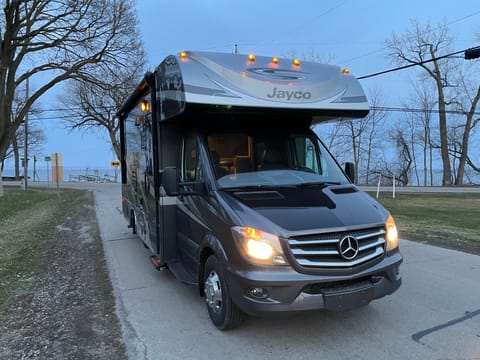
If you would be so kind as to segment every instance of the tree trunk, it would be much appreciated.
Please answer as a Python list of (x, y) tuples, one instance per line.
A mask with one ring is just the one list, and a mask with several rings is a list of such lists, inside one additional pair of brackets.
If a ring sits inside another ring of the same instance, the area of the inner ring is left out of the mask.
[(3, 185), (3, 166), (0, 166), (0, 198), (4, 196)]
[(455, 179), (455, 185), (459, 186), (463, 185), (463, 179), (464, 177), (466, 160), (468, 152), (468, 144), (470, 132), (469, 129), (471, 120), (467, 120), (467, 122), (465, 126), (465, 130), (463, 136), (461, 147), (461, 152), (457, 169), (457, 175)]
[(439, 123), (441, 155), (443, 170), (442, 186), (448, 186), (452, 184), (452, 175), (449, 155), (448, 152), (447, 122), (446, 113), (446, 107), (442, 84), (441, 83), (441, 79), (437, 77), (436, 79), (439, 98)]
[(12, 145), (14, 153), (14, 164), (15, 178), (17, 181), (20, 180), (20, 158), (19, 154), (18, 143), (16, 138), (15, 136), (12, 142)]
[(429, 146), (429, 162), (430, 180), (430, 186), (433, 186), (434, 184), (433, 164), (433, 147), (430, 143)]
[(465, 166), (467, 161), (468, 153), (469, 137), (472, 130), (475, 125), (471, 126), (477, 105), (480, 100), (480, 87), (479, 87), (476, 95), (472, 102), (469, 112), (466, 115), (466, 122), (462, 140), (461, 148), (461, 152), (458, 165), (457, 172), (457, 176), (455, 180), (455, 185), (463, 185), (463, 180), (465, 172)]
[(121, 150), (120, 148), (120, 144), (117, 140), (116, 136), (116, 132), (115, 129), (113, 129), (109, 128), (108, 132), (113, 149), (117, 157), (117, 159), (121, 159), (121, 153), (120, 155)]
[(428, 177), (427, 170), (427, 153), (428, 143), (429, 139), (428, 138), (427, 128), (425, 125), (424, 129), (424, 133), (423, 152), (423, 186), (427, 187), (427, 175)]

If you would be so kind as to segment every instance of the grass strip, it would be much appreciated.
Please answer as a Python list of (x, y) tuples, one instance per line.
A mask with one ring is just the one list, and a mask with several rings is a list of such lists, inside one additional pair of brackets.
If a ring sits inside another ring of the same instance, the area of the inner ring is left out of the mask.
[(444, 247), (480, 254), (480, 193), (397, 193), (395, 199), (390, 198), (385, 195), (377, 199), (394, 215), (401, 238), (425, 242)]
[(70, 190), (59, 193), (55, 190), (43, 189), (32, 189), (24, 190), (5, 186), (4, 191), (4, 197), (0, 198), (0, 314), (4, 311), (12, 299), (21, 292), (28, 290), (36, 272), (38, 272), (42, 262), (42, 257), (45, 239), (50, 238), (58, 224), (62, 224), (64, 218), (68, 213), (68, 208), (75, 198), (81, 196), (82, 192)]

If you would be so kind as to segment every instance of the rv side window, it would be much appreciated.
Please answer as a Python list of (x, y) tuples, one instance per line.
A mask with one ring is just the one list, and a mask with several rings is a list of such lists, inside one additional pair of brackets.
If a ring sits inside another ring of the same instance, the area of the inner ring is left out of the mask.
[(182, 151), (181, 181), (186, 182), (197, 181), (201, 180), (202, 176), (201, 171), (199, 157), (198, 145), (196, 139), (193, 137), (189, 137), (184, 139)]

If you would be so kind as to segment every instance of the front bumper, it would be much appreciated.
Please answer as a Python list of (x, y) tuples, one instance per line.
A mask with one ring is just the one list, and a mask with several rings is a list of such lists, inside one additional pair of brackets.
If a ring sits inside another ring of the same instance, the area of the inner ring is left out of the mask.
[(366, 305), (371, 301), (393, 293), (401, 286), (401, 277), (399, 273), (399, 266), (403, 260), (401, 254), (397, 251), (384, 258), (381, 262), (380, 262), (356, 274), (347, 276), (331, 275), (312, 275), (299, 273), (290, 267), (275, 267), (253, 270), (238, 270), (230, 266), (226, 267), (227, 282), (234, 302), (246, 314), (264, 316), (270, 313), (289, 312), (324, 309), (325, 310), (347, 310)]

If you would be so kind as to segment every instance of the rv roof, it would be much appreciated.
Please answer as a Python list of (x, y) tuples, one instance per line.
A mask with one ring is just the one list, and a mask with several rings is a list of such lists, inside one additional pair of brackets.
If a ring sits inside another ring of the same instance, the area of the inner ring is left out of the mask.
[(329, 111), (335, 116), (341, 115), (347, 117), (364, 117), (368, 112), (369, 106), (364, 92), (357, 79), (347, 71), (342, 71), (339, 67), (335, 66), (303, 61), (295, 62), (291, 59), (206, 52), (183, 52), (176, 56), (181, 73), (186, 104), (199, 104), (222, 105), (236, 107), (260, 107), (282, 109), (313, 110), (311, 115), (327, 119)]
[(187, 51), (174, 56), (168, 56), (157, 68), (154, 73), (148, 73), (116, 115), (123, 118), (149, 91), (150, 87), (157, 86), (155, 93), (160, 104), (159, 120), (166, 120), (191, 110), (196, 113), (200, 111), (259, 114), (266, 113), (299, 114), (310, 119), (312, 123), (329, 121), (341, 118), (361, 118), (368, 114), (369, 106), (364, 92), (358, 80), (352, 75), (336, 66), (281, 58), (208, 52), (193, 52)]

